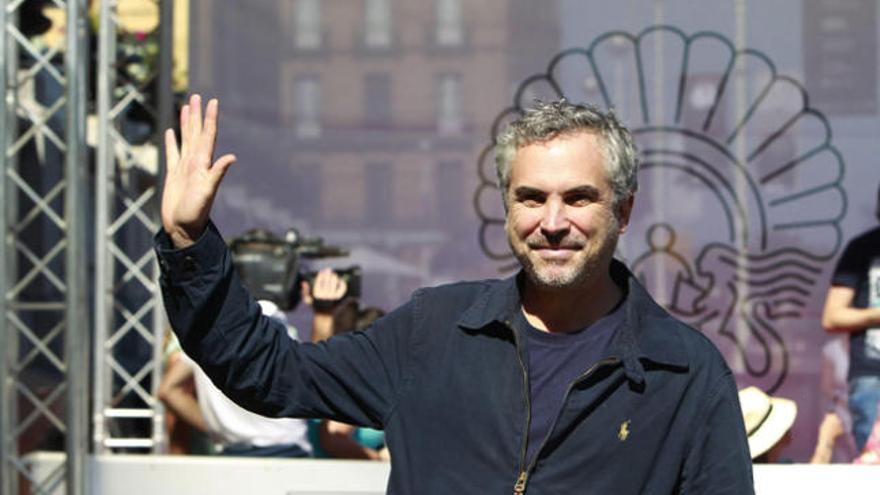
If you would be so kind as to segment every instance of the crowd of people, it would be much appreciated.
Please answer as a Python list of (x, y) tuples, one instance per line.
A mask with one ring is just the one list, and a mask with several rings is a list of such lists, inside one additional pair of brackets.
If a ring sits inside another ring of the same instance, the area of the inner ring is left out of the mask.
[[(166, 335), (163, 377), (157, 394), (167, 409), (166, 423), (169, 433), (169, 454), (188, 454), (261, 457), (362, 459), (371, 460), (390, 460), (382, 430), (359, 427), (328, 419), (267, 418), (251, 412), (237, 405), (224, 395), (198, 366), (184, 354), (177, 339), (170, 328)], [(345, 297), (348, 283), (332, 269), (326, 268), (318, 272), (312, 285), (303, 279), (300, 287), (301, 301), (312, 310), (311, 342), (318, 343), (338, 334), (364, 329), (385, 313), (380, 308), (362, 307), (356, 298)], [(285, 326), (289, 338), (298, 340), (298, 332), (288, 322), (285, 312), (270, 300), (259, 300), (259, 304), (263, 315), (276, 319)]]

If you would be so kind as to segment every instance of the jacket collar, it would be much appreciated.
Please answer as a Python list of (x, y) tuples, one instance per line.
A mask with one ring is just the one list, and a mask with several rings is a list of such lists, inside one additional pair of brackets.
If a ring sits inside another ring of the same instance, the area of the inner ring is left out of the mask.
[[(644, 383), (644, 372), (643, 361), (684, 369), (689, 367), (681, 336), (672, 326), (678, 325), (670, 315), (656, 303), (623, 263), (612, 259), (611, 270), (612, 279), (627, 290), (624, 303), (625, 319), (610, 346), (611, 357), (620, 358), (628, 378), (638, 383)], [(475, 300), (457, 322), (460, 327), (472, 330), (481, 330), (497, 322), (507, 324), (521, 307), (520, 287), (524, 274), (521, 270), (517, 275), (495, 282)]]

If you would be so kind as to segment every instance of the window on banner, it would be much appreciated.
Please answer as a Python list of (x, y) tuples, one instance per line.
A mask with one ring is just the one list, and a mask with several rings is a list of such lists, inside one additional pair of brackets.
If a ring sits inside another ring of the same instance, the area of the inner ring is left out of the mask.
[(435, 0), (435, 14), (436, 18), (435, 37), (435, 43), (440, 46), (458, 46), (462, 44), (464, 40), (462, 9), (462, 4), (461, 0)]
[(447, 73), (439, 76), (437, 83), (437, 129), (438, 133), (446, 135), (462, 133), (463, 127), (463, 100), (462, 78), (460, 74)]
[(312, 74), (298, 77), (295, 82), (295, 109), (294, 109), (296, 121), (295, 125), (297, 136), (301, 138), (315, 138), (320, 136), (321, 132), (321, 94), (320, 79), (318, 75)]
[(370, 48), (387, 48), (391, 46), (392, 35), (391, 28), (391, 7), (390, 0), (366, 0), (365, 7), (365, 45)]
[(394, 222), (394, 212), (392, 207), (394, 196), (394, 182), (393, 163), (384, 161), (366, 163), (366, 219), (372, 226), (391, 227)]
[(391, 127), (392, 121), (392, 97), (391, 76), (387, 73), (370, 73), (365, 75), (364, 82), (364, 91), (365, 117), (364, 122), (365, 126), (375, 128), (387, 128)]
[(296, 48), (306, 50), (320, 49), (322, 43), (321, 28), (321, 9), (320, 0), (296, 0), (294, 13), (295, 43)]

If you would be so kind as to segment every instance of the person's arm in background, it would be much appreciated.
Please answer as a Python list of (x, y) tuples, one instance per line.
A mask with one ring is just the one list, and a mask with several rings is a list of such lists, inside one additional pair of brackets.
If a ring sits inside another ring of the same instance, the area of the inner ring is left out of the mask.
[(192, 364), (184, 359), (181, 352), (177, 352), (168, 357), (168, 364), (159, 386), (158, 397), (168, 408), (187, 423), (202, 432), (208, 432), (208, 427), (196, 398), (190, 391), (188, 384), (193, 376)]
[(880, 308), (857, 308), (852, 306), (855, 295), (855, 289), (847, 286), (833, 285), (828, 292), (822, 317), (822, 326), (831, 333), (860, 331), (873, 326), (880, 326)]
[(836, 343), (833, 339), (823, 346), (822, 357), (822, 364), (820, 376), (820, 389), (823, 400), (830, 400), (829, 407), (824, 416), (818, 429), (817, 439), (813, 454), (809, 462), (811, 464), (826, 464), (831, 463), (833, 456), (835, 443), (840, 436), (846, 433), (842, 420), (834, 410), (835, 405), (840, 401), (845, 404), (847, 398), (838, 396), (838, 387), (836, 381), (836, 370), (833, 356)]
[(880, 308), (866, 308), (854, 306), (857, 288), (862, 284), (869, 268), (866, 255), (866, 249), (875, 250), (875, 246), (865, 246), (863, 239), (855, 239), (846, 246), (836, 265), (831, 278), (831, 285), (827, 294), (822, 317), (822, 325), (827, 332), (832, 333), (858, 332), (876, 325), (880, 325)]
[[(334, 334), (334, 313), (347, 289), (347, 283), (328, 267), (318, 272), (314, 281), (314, 288), (310, 287), (307, 281), (302, 284), (303, 302), (311, 306), (313, 310), (313, 320), (311, 341), (315, 343), (328, 339)], [(322, 449), (332, 458), (347, 459), (389, 460), (387, 448), (377, 450), (360, 444), (353, 438), (357, 427), (341, 422), (323, 419), (319, 427), (319, 441)]]
[(319, 430), (319, 439), (322, 449), (328, 453), (332, 458), (351, 459), (361, 459), (387, 461), (390, 460), (387, 448), (375, 449), (364, 446), (355, 441), (353, 436), (357, 427), (347, 424), (330, 420), (323, 420), (320, 425)]
[(827, 464), (831, 462), (833, 455), (833, 451), (835, 442), (838, 437), (845, 433), (843, 423), (836, 413), (830, 412), (825, 414), (822, 422), (819, 428), (817, 442), (809, 464)]
[(308, 282), (302, 281), (303, 302), (312, 307), (313, 313), (311, 342), (317, 343), (330, 338), (334, 333), (334, 311), (347, 290), (347, 283), (330, 268), (324, 268), (318, 272), (314, 280), (314, 287), (310, 287)]

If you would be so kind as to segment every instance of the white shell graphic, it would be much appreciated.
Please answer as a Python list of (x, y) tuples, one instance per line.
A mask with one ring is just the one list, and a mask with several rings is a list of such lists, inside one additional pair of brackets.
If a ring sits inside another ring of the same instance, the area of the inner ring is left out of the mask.
[(502, 269), (518, 266), (509, 249), (503, 232), (503, 215), (494, 168), (493, 140), (508, 121), (520, 115), (536, 100), (566, 99), (612, 109), (632, 129), (640, 151), (639, 191), (632, 222), (617, 252), (658, 300), (677, 316), (702, 329), (722, 350), (733, 367), (750, 375), (770, 392), (781, 386), (788, 370), (788, 354), (783, 337), (785, 322), (802, 318), (816, 291), (822, 270), (840, 249), (843, 240), (840, 223), (848, 207), (843, 187), (844, 161), (832, 142), (831, 127), (823, 114), (811, 107), (805, 88), (794, 78), (779, 74), (769, 57), (754, 49), (737, 50), (727, 38), (715, 32), (685, 33), (671, 26), (653, 26), (636, 35), (616, 30), (599, 36), (588, 47), (563, 50), (550, 61), (546, 71), (523, 80), (510, 107), (499, 114), (479, 163), (480, 185), (475, 194), (475, 207), (481, 219), (480, 243), (488, 257), (503, 262)]

